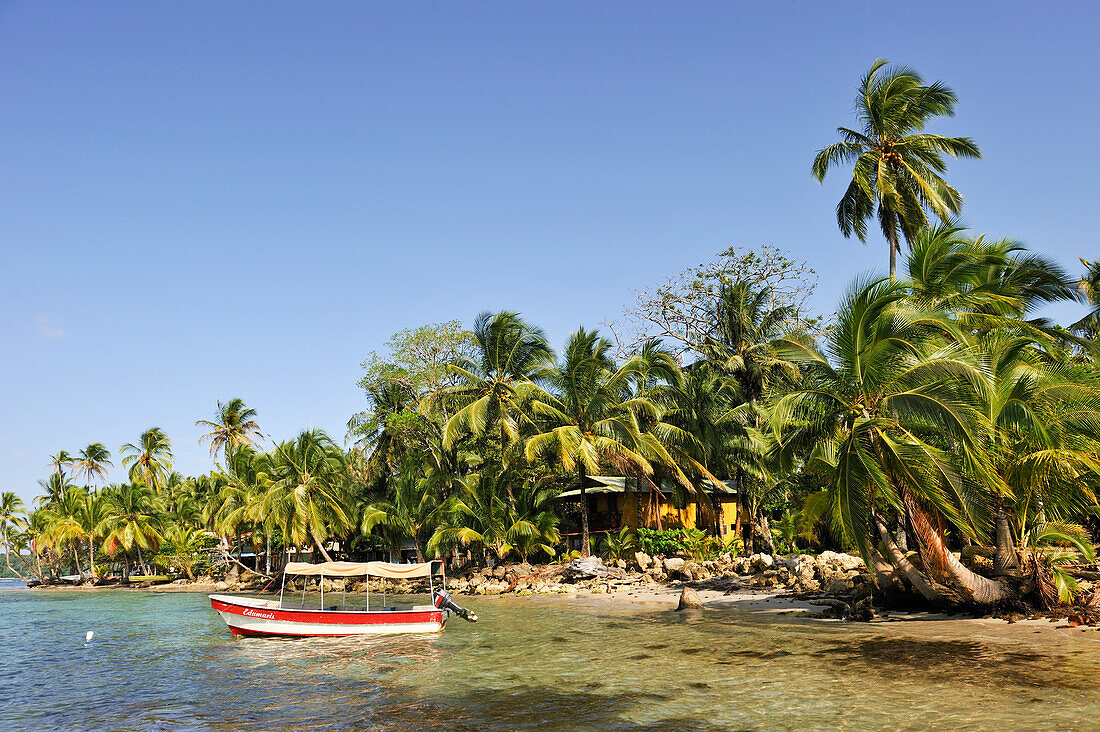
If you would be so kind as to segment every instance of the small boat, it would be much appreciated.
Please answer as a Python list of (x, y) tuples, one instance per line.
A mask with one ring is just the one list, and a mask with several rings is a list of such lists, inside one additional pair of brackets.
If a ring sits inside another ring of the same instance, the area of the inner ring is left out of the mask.
[[(234, 635), (301, 637), (407, 633), (433, 633), (442, 631), (451, 612), (470, 622), (477, 622), (477, 616), (454, 603), (445, 590), (445, 584), (439, 588), (434, 587), (435, 564), (443, 576), (441, 562), (402, 564), (379, 562), (329, 562), (317, 564), (290, 562), (285, 566), (278, 600), (215, 594), (209, 596), (213, 610), (218, 612)], [(327, 577), (345, 578), (355, 576), (371, 576), (397, 579), (428, 578), (433, 604), (404, 607), (385, 607), (385, 596), (383, 592), (383, 607), (371, 609), (369, 590), (364, 607), (325, 603), (323, 579)], [(306, 605), (303, 598), (302, 603), (284, 602), (284, 593), (287, 575), (321, 577), (320, 605)]]

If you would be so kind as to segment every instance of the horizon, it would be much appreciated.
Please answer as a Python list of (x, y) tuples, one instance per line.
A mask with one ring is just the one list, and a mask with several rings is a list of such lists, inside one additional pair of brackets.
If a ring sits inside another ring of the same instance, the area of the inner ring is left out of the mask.
[[(359, 364), (400, 330), (509, 308), (545, 330), (557, 350), (571, 330), (618, 319), (632, 294), (733, 247), (773, 245), (815, 268), (820, 281), (810, 307), (827, 315), (858, 272), (886, 271), (886, 245), (874, 229), (866, 246), (839, 234), (833, 211), (847, 181), (839, 170), (820, 185), (810, 177), (810, 160), (848, 124), (858, 78), (879, 56), (951, 85), (959, 97), (957, 117), (932, 123), (930, 131), (974, 137), (985, 159), (951, 162), (946, 178), (967, 198), (961, 219), (975, 233), (1016, 239), (1079, 275), (1078, 257), (1096, 256), (1099, 219), (1088, 182), (1100, 155), (1090, 129), (1100, 103), (1087, 92), (1096, 6), (1079, 3), (1044, 8), (938, 4), (896, 12), (900, 21), (885, 30), (857, 13), (844, 20), (850, 38), (822, 37), (838, 10), (813, 6), (745, 7), (703, 3), (688, 12), (657, 4), (560, 5), (553, 8), (331, 5), (309, 11), (284, 3), (260, 13), (208, 4), (112, 8), (11, 3), (0, 9), (0, 90), (11, 112), (0, 123), (9, 150), (0, 177), (6, 318), (0, 488), (32, 501), (50, 454), (102, 441), (112, 452), (111, 483), (123, 477), (118, 447), (157, 425), (172, 439), (177, 471), (194, 476), (213, 467), (195, 420), (210, 418), (217, 402), (239, 396), (257, 412), (262, 431), (280, 441), (315, 426), (342, 443), (346, 419), (363, 408)], [(951, 8), (952, 27), (914, 35), (940, 8)], [(1066, 303), (1047, 313), (1064, 324), (1084, 313), (1085, 307)]]

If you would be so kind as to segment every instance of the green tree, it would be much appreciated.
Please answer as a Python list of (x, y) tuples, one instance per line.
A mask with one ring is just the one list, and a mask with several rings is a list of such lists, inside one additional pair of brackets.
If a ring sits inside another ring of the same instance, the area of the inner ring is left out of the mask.
[(110, 451), (101, 442), (93, 442), (79, 452), (79, 457), (74, 464), (74, 475), (82, 476), (86, 484), (90, 486), (95, 478), (105, 480), (107, 476), (107, 468), (112, 466)]
[(26, 512), (22, 500), (13, 492), (6, 492), (0, 493), (0, 541), (3, 545), (5, 553), (5, 559), (8, 570), (23, 578), (11, 565), (11, 551), (15, 542), (15, 535), (26, 527)]
[(348, 489), (349, 477), (344, 455), (323, 430), (309, 430), (301, 433), (295, 440), (278, 444), (272, 452), (265, 478), (270, 486), (263, 499), (262, 510), (282, 532), (284, 543), (300, 546), (312, 544), (326, 561), (333, 561), (323, 545), (331, 538), (344, 536), (354, 525), (355, 516)]
[[(789, 356), (802, 362), (804, 382), (776, 402), (771, 411), (775, 423), (809, 425), (818, 461), (829, 466), (828, 487), (834, 497), (834, 521), (845, 538), (858, 547), (869, 567), (885, 565), (870, 536), (875, 531), (893, 561), (918, 591), (930, 599), (960, 598), (983, 605), (1009, 597), (1007, 585), (970, 571), (947, 548), (939, 518), (974, 540), (988, 511), (987, 495), (977, 487), (995, 480), (983, 449), (988, 428), (966, 387), (981, 382), (981, 371), (965, 349), (949, 342), (961, 336), (944, 314), (917, 309), (907, 303), (904, 284), (887, 280), (857, 280), (845, 295), (826, 345), (827, 356), (804, 343), (788, 339)], [(914, 530), (924, 569), (917, 568), (896, 546), (884, 514), (890, 509), (903, 511)]]
[(143, 483), (126, 483), (110, 487), (104, 491), (107, 503), (105, 515), (97, 531), (104, 537), (103, 550), (113, 558), (122, 553), (124, 558), (124, 577), (129, 577), (129, 551), (136, 551), (139, 568), (146, 565), (142, 551), (155, 552), (159, 547), (165, 528), (160, 500), (152, 488)]
[(142, 483), (159, 495), (165, 486), (173, 464), (173, 457), (170, 440), (160, 428), (152, 427), (142, 433), (138, 444), (128, 443), (123, 445), (120, 450), (123, 456), (122, 463), (123, 468), (128, 470), (130, 483)]
[[(536, 419), (536, 433), (527, 440), (525, 453), (529, 462), (542, 460), (569, 473), (575, 472), (579, 478), (582, 539), (582, 554), (591, 555), (586, 489), (587, 475), (596, 475), (604, 465), (613, 465), (621, 471), (652, 475), (654, 466), (646, 456), (658, 449), (643, 434), (637, 415), (640, 410), (656, 414), (660, 408), (646, 397), (633, 397), (630, 390), (631, 382), (643, 365), (635, 358), (617, 368), (610, 355), (611, 343), (594, 332), (581, 328), (571, 335), (558, 367), (544, 377), (548, 387), (535, 397), (532, 406)], [(664, 463), (674, 464), (669, 455)]]
[(876, 215), (889, 247), (890, 276), (895, 277), (896, 255), (900, 250), (899, 234), (911, 243), (919, 231), (929, 225), (928, 211), (946, 221), (961, 210), (963, 197), (942, 178), (947, 168), (945, 157), (981, 158), (978, 146), (968, 137), (949, 137), (923, 132), (927, 125), (938, 117), (953, 116), (957, 99), (955, 93), (941, 81), (926, 85), (918, 72), (905, 66), (886, 68), (887, 62), (879, 58), (862, 78), (855, 103), (861, 130), (838, 127), (842, 140), (819, 151), (813, 161), (812, 174), (820, 183), (832, 167), (854, 161), (852, 179), (836, 210), (838, 226), (847, 238), (854, 234), (862, 241), (866, 241), (867, 221)]
[(518, 407), (522, 400), (524, 387), (547, 375), (553, 360), (553, 352), (541, 330), (528, 324), (514, 312), (482, 313), (475, 322), (474, 338), (477, 354), (475, 358), (462, 360), (450, 366), (460, 382), (448, 391), (449, 400), (457, 403), (458, 409), (446, 424), (443, 441), (449, 446), (461, 434), (485, 435), (489, 431), (496, 431), (502, 449), (520, 439), (523, 414)]
[(1100, 260), (1091, 261), (1083, 259), (1079, 260), (1085, 268), (1085, 272), (1078, 282), (1078, 288), (1080, 295), (1092, 308), (1088, 314), (1070, 327), (1090, 339), (1095, 341), (1100, 333)]
[(197, 420), (195, 424), (211, 430), (199, 438), (200, 444), (209, 440), (211, 456), (223, 453), (226, 458), (234, 451), (243, 446), (255, 446), (257, 441), (263, 438), (256, 420), (256, 410), (247, 407), (241, 398), (236, 397), (225, 403), (218, 401), (214, 420)]

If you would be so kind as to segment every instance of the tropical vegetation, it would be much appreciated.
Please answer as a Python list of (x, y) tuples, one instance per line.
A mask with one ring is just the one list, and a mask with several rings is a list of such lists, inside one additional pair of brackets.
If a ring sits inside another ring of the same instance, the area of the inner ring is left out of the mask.
[[(917, 72), (876, 62), (862, 80), (857, 101), (860, 129), (839, 128), (843, 140), (817, 153), (812, 172), (820, 180), (835, 164), (853, 162), (853, 178), (836, 212), (842, 232), (865, 238), (867, 221), (876, 215), (890, 248), (890, 271), (853, 279), (831, 319), (806, 312), (813, 271), (771, 247), (726, 253), (646, 294), (607, 333), (579, 327), (557, 351), (544, 331), (514, 311), (481, 313), (468, 330), (457, 320), (403, 331), (363, 363), (364, 408), (348, 420), (345, 445), (318, 429), (266, 444), (257, 413), (238, 398), (218, 403), (212, 419), (196, 421), (213, 459), (210, 471), (193, 477), (175, 473), (172, 441), (155, 426), (118, 450), (125, 480), (108, 484), (112, 455), (102, 443), (52, 455), (32, 509), (11, 492), (0, 495), (0, 528), (5, 570), (29, 577), (147, 574), (155, 566), (190, 577), (235, 566), (270, 574), (292, 555), (327, 559), (401, 555), (460, 564), (558, 560), (598, 552), (613, 560), (631, 559), (636, 551), (702, 558), (726, 552), (845, 550), (860, 554), (881, 587), (913, 592), (931, 602), (991, 606), (1030, 599), (1047, 605), (1084, 600), (1081, 564), (1095, 561), (1100, 457), (1100, 264), (1085, 259), (1077, 276), (1018, 242), (973, 234), (957, 222), (963, 196), (944, 181), (945, 157), (979, 157), (973, 140), (926, 133), (927, 124), (954, 111), (956, 95), (941, 82), (926, 84)], [(587, 493), (593, 476), (616, 476), (645, 487), (650, 500), (695, 507), (695, 526), (593, 529)], [(1063, 327), (1040, 316), (1046, 305), (1072, 300), (1087, 305), (1085, 317)], [(740, 534), (730, 534), (719, 519), (722, 485), (737, 492)]]

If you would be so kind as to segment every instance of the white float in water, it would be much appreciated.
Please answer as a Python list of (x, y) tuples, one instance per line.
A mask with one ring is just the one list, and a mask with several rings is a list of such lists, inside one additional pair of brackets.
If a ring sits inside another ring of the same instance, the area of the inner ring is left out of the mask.
[(86, 642), (91, 642), (94, 636), (94, 631), (88, 631), (86, 634)]

